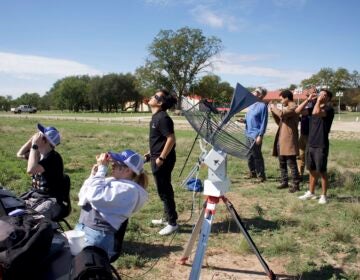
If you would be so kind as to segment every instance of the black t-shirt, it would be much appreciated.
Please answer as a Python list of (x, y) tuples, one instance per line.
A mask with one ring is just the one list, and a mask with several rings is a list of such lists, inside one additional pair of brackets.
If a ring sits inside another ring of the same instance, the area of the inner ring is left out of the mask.
[(328, 134), (329, 134), (334, 117), (334, 109), (330, 106), (326, 105), (324, 108), (326, 115), (325, 117), (311, 116), (310, 119), (310, 123), (309, 136), (308, 141), (309, 147), (318, 148), (327, 148), (329, 147), (329, 143)]
[(38, 163), (43, 167), (45, 171), (40, 174), (34, 174), (32, 177), (32, 184), (33, 190), (42, 194), (45, 194), (58, 199), (61, 199), (62, 195), (63, 188), (62, 184), (63, 184), (64, 169), (63, 162), (62, 158), (59, 153), (54, 150), (52, 150), (43, 158)]
[(309, 135), (309, 122), (312, 112), (312, 108), (308, 108), (305, 110), (309, 111), (307, 113), (309, 114), (305, 115), (301, 115), (300, 120), (301, 126), (300, 130), (302, 135)]
[[(165, 145), (167, 138), (170, 134), (174, 134), (174, 124), (172, 120), (168, 114), (164, 111), (159, 111), (153, 115), (150, 124), (150, 136), (149, 140), (150, 148), (150, 153), (152, 158), (158, 157), (161, 153)], [(175, 144), (174, 146), (168, 156), (175, 152)]]

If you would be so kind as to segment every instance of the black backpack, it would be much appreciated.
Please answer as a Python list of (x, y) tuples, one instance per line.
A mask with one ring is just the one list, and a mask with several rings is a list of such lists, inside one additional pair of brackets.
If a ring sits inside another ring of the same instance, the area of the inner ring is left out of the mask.
[(37, 279), (36, 275), (41, 267), (41, 265), (48, 255), (51, 245), (53, 237), (53, 231), (51, 222), (40, 215), (25, 213), (27, 214), (16, 216), (0, 216), (0, 276), (3, 280), (30, 279)]
[[(71, 272), (70, 280), (108, 280), (121, 279), (119, 275), (112, 269), (107, 253), (103, 249), (93, 246), (88, 246), (83, 249), (80, 253), (73, 258)], [(114, 271), (115, 277), (112, 275)]]
[(0, 216), (8, 215), (11, 211), (18, 209), (25, 209), (25, 202), (21, 199), (11, 192), (5, 189), (0, 186)]

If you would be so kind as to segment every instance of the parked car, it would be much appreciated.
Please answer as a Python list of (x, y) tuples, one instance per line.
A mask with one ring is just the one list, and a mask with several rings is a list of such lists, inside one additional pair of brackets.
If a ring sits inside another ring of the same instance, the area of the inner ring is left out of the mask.
[(27, 112), (28, 113), (35, 113), (37, 112), (37, 108), (30, 105), (20, 105), (20, 106), (13, 108), (11, 108), (11, 112), (15, 113), (14, 114)]

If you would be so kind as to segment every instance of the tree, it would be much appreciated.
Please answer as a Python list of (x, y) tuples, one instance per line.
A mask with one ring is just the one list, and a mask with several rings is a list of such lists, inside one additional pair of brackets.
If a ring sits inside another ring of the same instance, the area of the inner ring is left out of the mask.
[(99, 112), (103, 112), (105, 103), (105, 99), (103, 87), (103, 80), (100, 76), (96, 76), (91, 79), (89, 86), (89, 93), (88, 98), (91, 111), (92, 109), (93, 111), (96, 107)]
[(289, 88), (287, 89), (291, 90), (291, 91), (296, 89), (297, 87), (298, 86), (294, 84), (290, 84)]
[[(153, 87), (162, 87), (172, 85), (169, 89), (175, 91), (180, 101), (183, 94), (186, 94), (190, 86), (193, 82), (197, 74), (212, 66), (210, 58), (219, 53), (222, 48), (221, 44), (221, 40), (216, 37), (205, 37), (200, 29), (193, 29), (185, 27), (176, 31), (168, 30), (161, 30), (155, 38), (149, 48), (150, 55), (144, 66), (137, 70), (137, 74), (141, 76), (142, 84), (153, 84)], [(177, 102), (180, 109), (181, 102)]]
[(191, 88), (191, 92), (202, 97), (212, 99), (216, 104), (220, 104), (229, 103), (234, 90), (229, 83), (225, 82), (221, 82), (220, 76), (215, 75), (207, 75), (202, 77), (200, 81), (199, 81)]
[[(318, 73), (313, 75), (308, 79), (302, 80), (301, 85), (305, 88), (314, 87), (318, 86), (323, 87), (327, 87), (332, 91), (334, 95), (340, 91), (344, 92), (344, 96), (341, 100), (341, 103), (346, 104), (353, 107), (357, 106), (360, 102), (359, 88), (360, 84), (360, 76), (357, 71), (353, 71), (351, 74), (347, 69), (340, 67), (335, 71), (330, 68), (322, 68)], [(334, 102), (337, 104), (338, 100), (334, 98)]]
[(136, 108), (137, 103), (142, 99), (139, 93), (136, 88), (135, 80), (135, 76), (129, 73), (127, 74), (118, 74), (112, 73), (102, 77), (101, 85), (101, 97), (103, 97), (105, 107), (108, 112), (113, 109), (116, 111), (120, 110), (127, 110), (126, 106), (131, 102), (132, 106)]
[(12, 102), (17, 105), (21, 105), (24, 104), (24, 105), (28, 104), (33, 106), (39, 108), (41, 98), (39, 94), (37, 93), (25, 93), (19, 97)]
[(58, 108), (62, 110), (67, 108), (68, 110), (77, 112), (81, 109), (88, 104), (87, 98), (89, 89), (89, 80), (90, 80), (89, 76), (70, 76), (72, 77), (67, 77), (63, 79), (56, 82), (50, 91), (53, 97)]
[(351, 75), (346, 68), (338, 68), (334, 74), (331, 87), (334, 92), (340, 91), (351, 87)]
[(302, 87), (305, 88), (316, 87), (318, 86), (323, 87), (327, 87), (331, 88), (333, 85), (335, 72), (330, 68), (322, 68), (318, 73), (313, 75), (308, 79), (303, 80), (301, 83)]
[(11, 103), (12, 97), (9, 95), (5, 97), (4, 96), (0, 96), (0, 110), (6, 111), (6, 112), (10, 110), (11, 106)]
[(48, 92), (43, 96), (42, 96), (39, 102), (39, 105), (38, 109), (41, 110), (50, 110), (52, 105), (52, 100), (51, 96)]
[(360, 73), (359, 75), (358, 71), (355, 70), (351, 75), (351, 83), (353, 88), (359, 88), (360, 86)]

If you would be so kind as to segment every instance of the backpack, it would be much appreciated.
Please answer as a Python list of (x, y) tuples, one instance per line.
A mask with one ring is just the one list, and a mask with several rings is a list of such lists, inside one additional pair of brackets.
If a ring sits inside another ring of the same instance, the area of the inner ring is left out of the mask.
[(9, 191), (0, 187), (0, 216), (1, 216), (7, 215), (14, 210), (19, 209), (25, 209), (25, 202), (21, 199), (17, 197), (16, 196), (16, 195)]
[(78, 254), (73, 258), (71, 271), (70, 276), (71, 274), (70, 280), (108, 280), (121, 279), (119, 275), (115, 273), (116, 277), (115, 279), (112, 273), (112, 269), (107, 253), (103, 249), (93, 246), (86, 247)]
[(52, 243), (53, 233), (51, 222), (43, 217), (42, 215), (35, 215), (27, 213), (26, 214), (17, 216), (0, 216), (0, 276), (2, 273), (3, 280), (28, 279), (37, 279), (36, 274), (47, 256)]
[(203, 190), (203, 188), (202, 183), (200, 179), (192, 178), (186, 182), (186, 186), (188, 191), (198, 192), (202, 192)]

